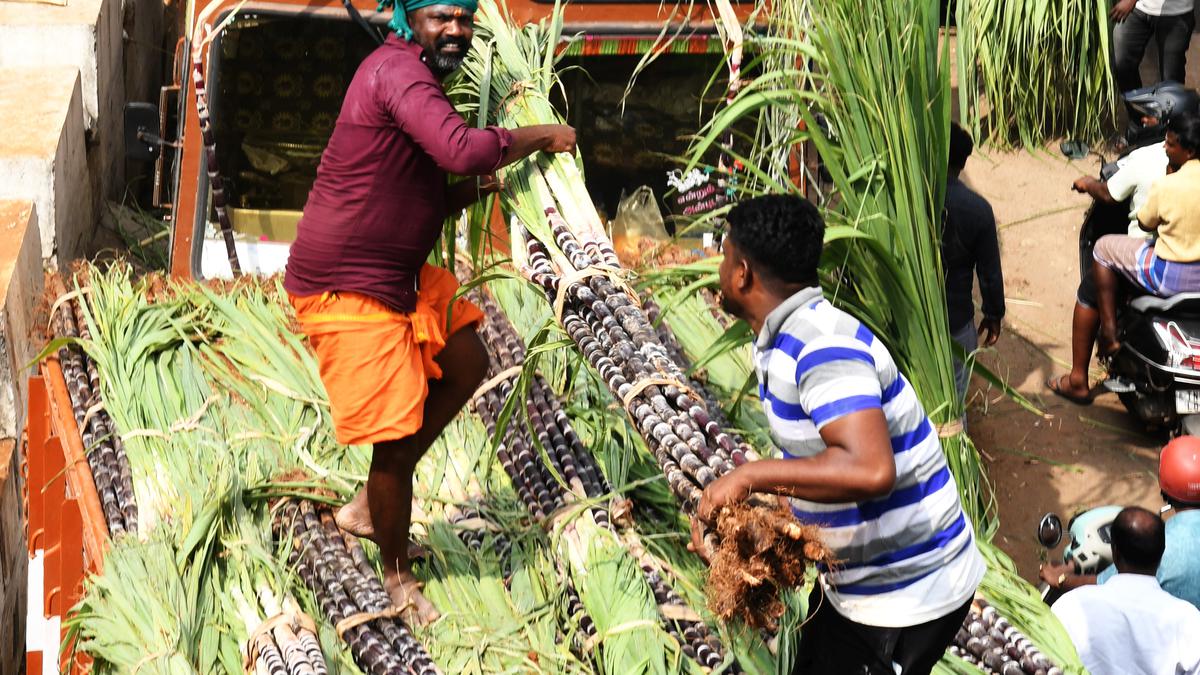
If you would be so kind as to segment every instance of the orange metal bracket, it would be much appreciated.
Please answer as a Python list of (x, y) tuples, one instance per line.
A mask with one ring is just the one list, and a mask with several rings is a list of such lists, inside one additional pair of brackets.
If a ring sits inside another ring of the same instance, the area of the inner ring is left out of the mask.
[[(100, 572), (108, 541), (108, 530), (60, 366), (54, 357), (41, 362), (41, 375), (29, 378), (29, 403), (23, 453), (25, 467), (24, 498), (28, 520), (28, 547), (31, 555), (39, 549), (43, 551), (43, 614), (47, 616), (65, 616), (81, 597), (85, 575)], [(49, 658), (60, 658), (60, 672), (75, 674), (89, 672), (91, 659), (69, 648)], [(25, 660), (28, 672), (40, 672), (40, 662), (48, 656), (31, 651)]]

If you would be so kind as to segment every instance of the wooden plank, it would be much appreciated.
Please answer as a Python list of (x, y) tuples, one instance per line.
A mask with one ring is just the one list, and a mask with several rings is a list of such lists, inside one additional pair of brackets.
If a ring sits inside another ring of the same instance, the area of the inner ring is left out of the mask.
[(57, 358), (51, 356), (42, 362), (43, 374), (48, 386), (51, 411), (51, 428), (61, 441), (66, 464), (65, 471), (66, 479), (72, 493), (77, 500), (82, 521), (82, 543), (91, 571), (97, 573), (102, 572), (103, 556), (108, 544), (108, 529), (79, 430), (72, 412), (72, 407), (62, 371)]

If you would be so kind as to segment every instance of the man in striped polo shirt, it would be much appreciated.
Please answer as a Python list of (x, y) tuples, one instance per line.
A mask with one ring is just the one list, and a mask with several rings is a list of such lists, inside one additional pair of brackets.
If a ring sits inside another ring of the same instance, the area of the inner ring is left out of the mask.
[(710, 523), (719, 509), (757, 492), (788, 496), (799, 520), (822, 526), (824, 540), (841, 562), (825, 571), (810, 600), (810, 619), (804, 626), (796, 673), (863, 673), (887, 675), (929, 672), (956, 633), (985, 570), (936, 433), (914, 391), (881, 341), (864, 325), (823, 298), (816, 271), (823, 244), (824, 223), (812, 203), (795, 196), (767, 196), (740, 203), (729, 214), (720, 278), (723, 308), (748, 322), (758, 336), (754, 350), (761, 397), (774, 441), (781, 447), (783, 458), (748, 463), (710, 485), (703, 494), (697, 517)]

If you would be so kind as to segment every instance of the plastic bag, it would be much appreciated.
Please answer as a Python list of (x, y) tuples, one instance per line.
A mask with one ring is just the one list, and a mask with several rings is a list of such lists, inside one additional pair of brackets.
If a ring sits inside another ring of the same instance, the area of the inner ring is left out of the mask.
[(627, 196), (622, 194), (616, 215), (612, 223), (612, 236), (614, 244), (619, 252), (623, 250), (636, 253), (639, 241), (644, 239), (667, 240), (668, 236), (663, 218), (653, 191), (650, 187), (643, 185)]

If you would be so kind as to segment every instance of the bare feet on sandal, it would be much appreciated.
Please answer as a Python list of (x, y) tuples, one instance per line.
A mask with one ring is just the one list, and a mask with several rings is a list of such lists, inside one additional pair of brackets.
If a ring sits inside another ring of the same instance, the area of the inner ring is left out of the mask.
[(424, 596), (420, 590), (422, 584), (409, 572), (402, 572), (398, 574), (389, 574), (385, 576), (384, 585), (394, 605), (402, 610), (402, 618), (410, 627), (418, 627), (427, 625), (438, 619), (440, 615), (434, 606)]
[(1093, 397), (1092, 391), (1086, 379), (1081, 383), (1072, 380), (1070, 374), (1065, 374), (1061, 376), (1050, 377), (1044, 385), (1055, 394), (1077, 405), (1091, 405)]

